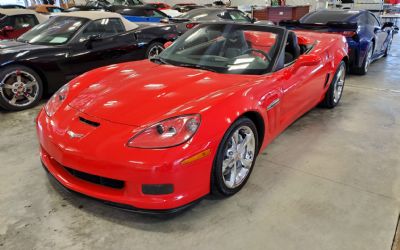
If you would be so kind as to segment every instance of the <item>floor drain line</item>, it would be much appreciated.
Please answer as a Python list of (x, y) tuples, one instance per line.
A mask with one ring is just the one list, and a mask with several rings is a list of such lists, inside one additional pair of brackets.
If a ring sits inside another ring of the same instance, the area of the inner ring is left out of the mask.
[(400, 222), (400, 213), (397, 219), (397, 222), (394, 235), (392, 245), (391, 250), (400, 250), (400, 224), (399, 226)]

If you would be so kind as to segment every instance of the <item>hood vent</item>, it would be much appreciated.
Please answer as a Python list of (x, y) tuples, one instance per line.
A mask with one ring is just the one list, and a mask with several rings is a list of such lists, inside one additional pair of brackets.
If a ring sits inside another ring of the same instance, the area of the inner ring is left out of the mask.
[(95, 127), (99, 127), (100, 125), (100, 123), (92, 121), (89, 120), (79, 116), (79, 120), (84, 123), (91, 126)]

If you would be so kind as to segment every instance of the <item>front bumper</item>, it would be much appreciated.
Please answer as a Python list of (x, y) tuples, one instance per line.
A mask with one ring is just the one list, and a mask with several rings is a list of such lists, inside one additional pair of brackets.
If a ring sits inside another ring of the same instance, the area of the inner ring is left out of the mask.
[[(183, 207), (199, 199), (210, 192), (210, 175), (216, 146), (209, 142), (193, 145), (186, 144), (176, 147), (160, 150), (136, 149), (126, 147), (126, 143), (129, 138), (125, 132), (131, 133), (132, 129), (127, 129), (126, 125), (116, 124), (107, 121), (93, 118), (70, 108), (62, 111), (62, 120), (56, 115), (51, 119), (42, 110), (37, 119), (37, 128), (40, 145), (40, 157), (47, 171), (62, 185), (69, 190), (97, 199), (128, 207), (135, 211), (150, 210), (162, 212)], [(147, 195), (142, 192), (142, 185), (151, 185), (166, 184), (173, 184), (173, 192), (169, 194), (155, 195)], [(89, 128), (78, 123), (72, 117), (84, 116), (102, 123), (99, 128)], [(212, 154), (186, 165), (182, 165), (181, 161), (206, 149), (210, 149)], [(93, 181), (93, 176), (101, 179), (118, 181), (124, 183), (116, 188), (99, 181)], [(84, 138), (77, 139), (68, 137), (66, 131), (70, 129), (85, 134)], [(80, 178), (70, 173), (72, 169), (89, 176), (89, 178)]]
[(51, 182), (55, 184), (58, 187), (69, 193), (89, 199), (97, 201), (102, 203), (122, 210), (131, 212), (139, 214), (150, 215), (171, 215), (179, 213), (184, 211), (188, 209), (196, 204), (201, 201), (202, 198), (199, 199), (187, 204), (180, 207), (175, 208), (171, 209), (157, 209), (159, 210), (143, 209), (137, 208), (129, 205), (117, 203), (99, 199), (80, 193), (68, 188), (63, 185), (56, 179), (42, 162), (42, 165), (49, 177)]

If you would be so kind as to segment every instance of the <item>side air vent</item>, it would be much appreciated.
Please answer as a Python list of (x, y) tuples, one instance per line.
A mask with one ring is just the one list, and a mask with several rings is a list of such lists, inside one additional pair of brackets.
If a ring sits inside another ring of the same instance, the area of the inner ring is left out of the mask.
[(79, 120), (84, 123), (91, 126), (96, 127), (100, 126), (100, 123), (92, 121), (89, 120), (82, 117), (79, 117)]
[(329, 72), (326, 76), (324, 87), (326, 87), (329, 82), (330, 78), (330, 74)]

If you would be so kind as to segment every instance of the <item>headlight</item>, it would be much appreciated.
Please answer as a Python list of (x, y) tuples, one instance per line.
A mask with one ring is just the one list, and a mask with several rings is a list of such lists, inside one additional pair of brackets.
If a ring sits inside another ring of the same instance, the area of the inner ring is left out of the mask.
[(128, 141), (128, 147), (143, 148), (163, 148), (176, 146), (184, 143), (191, 139), (198, 129), (201, 120), (200, 115), (197, 114), (193, 115), (188, 115), (176, 117), (164, 120), (149, 127), (140, 132)]
[(45, 110), (46, 114), (50, 117), (54, 115), (54, 114), (59, 108), (67, 97), (69, 89), (69, 88), (68, 84), (66, 84), (58, 90), (49, 100), (46, 104), (45, 106)]

